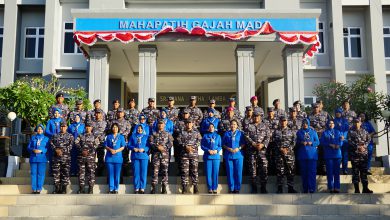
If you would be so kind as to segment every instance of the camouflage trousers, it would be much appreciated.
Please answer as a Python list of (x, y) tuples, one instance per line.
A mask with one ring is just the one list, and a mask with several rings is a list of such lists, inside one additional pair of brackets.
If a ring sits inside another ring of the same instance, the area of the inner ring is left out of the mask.
[(189, 185), (189, 176), (191, 179), (192, 185), (197, 185), (198, 183), (198, 156), (194, 157), (181, 157), (180, 162), (180, 167), (179, 167), (181, 175), (181, 179), (182, 185)]
[(266, 184), (268, 180), (268, 162), (265, 151), (261, 151), (254, 154), (249, 154), (248, 157), (249, 170), (253, 184), (256, 184), (258, 175), (260, 178), (260, 183), (262, 184)]
[(364, 183), (368, 183), (367, 175), (368, 171), (367, 164), (368, 166), (368, 156), (366, 155), (362, 156), (356, 156), (349, 158), (351, 159), (352, 169), (352, 182), (355, 183), (359, 183), (359, 179), (364, 185)]
[(96, 165), (94, 156), (93, 158), (82, 158), (78, 159), (79, 173), (78, 172), (79, 185), (83, 187), (84, 187), (87, 179), (88, 179), (88, 185), (91, 187), (93, 187), (95, 183), (95, 173)]
[(57, 185), (69, 185), (70, 183), (70, 172), (71, 160), (70, 156), (64, 155), (60, 158), (54, 157), (52, 165), (52, 172), (54, 180), (54, 184)]
[(169, 157), (164, 157), (158, 156), (162, 154), (157, 153), (155, 154), (153, 154), (152, 159), (153, 170), (152, 177), (152, 183), (151, 181), (152, 186), (154, 186), (158, 184), (158, 181), (159, 173), (161, 173), (162, 179), (161, 183), (164, 185), (167, 185), (168, 183), (168, 175), (169, 161)]
[(287, 155), (277, 155), (276, 158), (276, 168), (277, 182), (278, 186), (283, 186), (284, 177), (286, 176), (287, 178), (287, 185), (291, 187), (293, 187), (294, 183), (295, 165), (295, 159), (294, 155), (290, 154), (285, 154)]

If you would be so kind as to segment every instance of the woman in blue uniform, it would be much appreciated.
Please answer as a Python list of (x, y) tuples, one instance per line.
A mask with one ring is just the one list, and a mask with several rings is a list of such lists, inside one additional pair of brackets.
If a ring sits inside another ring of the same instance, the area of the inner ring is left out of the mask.
[(217, 131), (218, 133), (218, 128), (220, 121), (219, 119), (215, 117), (215, 110), (212, 108), (208, 108), (207, 113), (208, 113), (208, 117), (204, 118), (202, 122), (201, 121), (200, 130), (201, 134), (207, 134), (209, 131), (209, 125), (211, 124), (215, 125), (213, 126), (216, 133)]
[(334, 129), (338, 130), (340, 133), (342, 141), (341, 149), (342, 161), (342, 168), (343, 174), (347, 175), (348, 155), (348, 150), (349, 152), (348, 145), (348, 138), (349, 124), (347, 119), (342, 117), (343, 109), (340, 107), (335, 110), (335, 115), (334, 122), (335, 126)]
[[(53, 111), (54, 118), (51, 118), (47, 123), (45, 131), (45, 134), (50, 140), (53, 135), (60, 133), (60, 125), (63, 120), (61, 117), (62, 111), (62, 110), (58, 108), (54, 108)], [(47, 155), (47, 159), (49, 160), (49, 173), (51, 176), (52, 170), (52, 162), (53, 152), (51, 147), (48, 147), (46, 155)]]
[(310, 122), (308, 119), (304, 119), (302, 123), (302, 127), (297, 133), (297, 157), (299, 161), (303, 188), (303, 193), (314, 193), (316, 189), (316, 174), (317, 168), (318, 152), (317, 148), (319, 144), (318, 136), (315, 130), (310, 127)]
[(149, 151), (148, 140), (148, 136), (144, 132), (144, 127), (141, 125), (136, 125), (135, 130), (137, 131), (131, 135), (128, 145), (128, 147), (131, 151), (131, 159), (133, 166), (134, 184), (134, 188), (135, 194), (144, 194), (147, 182), (147, 174), (149, 158), (148, 151)]
[(46, 169), (47, 159), (46, 154), (48, 147), (49, 142), (49, 138), (44, 135), (44, 126), (40, 123), (35, 130), (36, 134), (32, 136), (27, 148), (30, 153), (30, 159), (29, 159), (31, 171), (31, 176), (32, 194), (40, 194), (44, 183)]
[(122, 152), (126, 145), (125, 139), (123, 135), (119, 133), (119, 126), (117, 123), (113, 123), (111, 127), (111, 131), (112, 133), (107, 136), (104, 145), (107, 152), (105, 158), (105, 162), (107, 167), (109, 179), (109, 194), (118, 194), (120, 178), (121, 169), (123, 161)]
[[(78, 136), (83, 135), (85, 132), (85, 124), (81, 122), (81, 115), (78, 114), (74, 116), (74, 121), (68, 128), (68, 133), (72, 134), (74, 138), (74, 140), (76, 140)], [(71, 152), (71, 168), (70, 173), (72, 176), (76, 176), (78, 173), (78, 165), (77, 161), (78, 153), (79, 153), (77, 147), (73, 146)]]
[(324, 149), (324, 158), (326, 162), (326, 169), (327, 175), (328, 189), (330, 193), (340, 193), (340, 167), (342, 155), (341, 154), (341, 147), (343, 142), (342, 137), (342, 133), (335, 129), (335, 125), (334, 120), (330, 119), (328, 122), (328, 128), (324, 132), (321, 137), (320, 141), (321, 145)]
[[(148, 136), (150, 135), (150, 127), (147, 123), (147, 118), (144, 114), (140, 114), (138, 118), (139, 123), (136, 125), (141, 125), (143, 129), (143, 133)], [(137, 132), (136, 128), (138, 127), (136, 126), (135, 125), (132, 133), (136, 133)]]
[[(174, 125), (172, 121), (167, 117), (167, 110), (164, 108), (160, 110), (160, 119), (162, 119), (163, 120), (165, 124), (165, 128), (164, 130), (168, 132), (168, 133), (172, 135), (174, 130)], [(158, 130), (158, 120), (156, 120), (153, 125), (153, 132), (157, 132)]]
[(213, 123), (209, 123), (208, 132), (203, 137), (201, 143), (201, 148), (204, 152), (203, 159), (205, 166), (205, 171), (207, 183), (208, 191), (209, 194), (217, 194), (218, 182), (219, 171), (220, 163), (220, 154), (219, 154), (222, 149), (222, 144), (220, 135), (215, 131), (215, 126)]
[(238, 129), (238, 121), (234, 119), (231, 122), (230, 126), (231, 130), (225, 132), (222, 142), (222, 145), (224, 149), (223, 153), (226, 166), (227, 176), (228, 181), (229, 193), (239, 193), (241, 186), (242, 180), (243, 158), (243, 154), (241, 150), (245, 144), (245, 140), (244, 133)]
[(368, 173), (366, 174), (370, 175), (373, 174), (369, 171), (371, 171), (371, 162), (373, 151), (373, 136), (374, 136), (376, 132), (369, 119), (365, 113), (360, 113), (359, 116), (362, 122), (362, 126), (364, 130), (366, 130), (369, 134), (371, 138), (371, 140), (367, 147), (368, 155), (368, 160), (367, 167)]

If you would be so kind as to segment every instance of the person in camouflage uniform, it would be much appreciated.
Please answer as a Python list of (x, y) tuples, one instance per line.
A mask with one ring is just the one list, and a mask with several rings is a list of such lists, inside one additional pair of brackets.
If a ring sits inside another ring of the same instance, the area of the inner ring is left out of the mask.
[(96, 153), (96, 149), (100, 144), (99, 136), (95, 136), (92, 132), (93, 126), (92, 122), (86, 122), (86, 130), (85, 134), (77, 137), (75, 141), (75, 145), (78, 151), (78, 158), (77, 156), (79, 171), (78, 175), (79, 183), (79, 189), (78, 194), (85, 194), (85, 183), (88, 178), (89, 191), (88, 189), (88, 194), (93, 194), (93, 189), (95, 182), (95, 171), (96, 165), (95, 161)]
[(303, 119), (299, 118), (297, 113), (298, 113), (296, 108), (295, 107), (291, 107), (290, 109), (289, 107), (289, 111), (288, 126), (289, 128), (296, 133), (301, 127)]
[[(176, 121), (174, 127), (174, 131), (173, 135), (174, 139), (173, 143), (174, 149), (174, 154), (175, 160), (178, 164), (179, 167), (180, 165), (180, 148), (177, 137), (178, 137), (181, 132), (185, 129), (185, 121), (190, 119), (190, 110), (188, 109), (184, 109), (182, 114), (181, 115), (181, 119)], [(196, 129), (195, 127), (194, 129)]]
[(114, 100), (112, 104), (113, 104), (113, 106), (112, 110), (108, 111), (107, 113), (107, 117), (106, 119), (108, 124), (110, 125), (112, 121), (116, 120), (117, 118), (117, 110), (119, 109), (120, 105), (120, 103), (118, 99)]
[(235, 107), (236, 101), (236, 99), (234, 98), (230, 98), (229, 101), (229, 106), (224, 109), (222, 113), (222, 119), (224, 119), (228, 117), (230, 109), (231, 110), (235, 113), (234, 114), (233, 118), (240, 122), (241, 122), (242, 118), (241, 113), (239, 109)]
[(297, 116), (302, 122), (303, 120), (303, 119), (307, 118), (307, 115), (305, 111), (303, 110), (302, 109), (302, 104), (300, 100), (297, 100), (299, 101), (295, 101), (293, 104), (293, 106), (296, 110), (297, 112)]
[(168, 119), (172, 121), (174, 123), (179, 119), (179, 115), (180, 109), (179, 109), (176, 107), (174, 105), (175, 102), (174, 97), (168, 97), (168, 104), (166, 108), (165, 108), (166, 110)]
[(253, 112), (260, 112), (262, 119), (264, 116), (264, 110), (260, 107), (258, 105), (258, 100), (257, 96), (252, 96), (250, 100), (252, 109), (253, 109)]
[(107, 123), (103, 118), (103, 111), (99, 109), (95, 112), (95, 120), (92, 121), (93, 125), (93, 132), (95, 136), (99, 138), (99, 144), (96, 150), (97, 158), (97, 166), (96, 175), (101, 176), (105, 166), (104, 161), (105, 149), (104, 142), (107, 131)]
[(131, 126), (134, 127), (137, 123), (138, 125), (138, 118), (140, 113), (139, 113), (138, 109), (134, 108), (136, 107), (135, 99), (133, 98), (131, 98), (128, 103), (129, 109), (126, 109), (125, 112), (125, 119), (130, 122)]
[(193, 129), (193, 122), (190, 120), (186, 120), (186, 129), (181, 132), (178, 137), (178, 141), (180, 148), (180, 159), (181, 163), (179, 168), (181, 172), (182, 192), (183, 194), (190, 193), (189, 184), (189, 176), (191, 177), (191, 181), (193, 186), (193, 194), (199, 194), (198, 185), (198, 149), (200, 146), (201, 140), (202, 138), (199, 132)]
[(281, 110), (281, 106), (280, 99), (276, 99), (273, 101), (274, 111), (275, 112), (274, 116), (279, 122), (279, 118), (282, 116), (286, 116), (286, 112), (282, 109)]
[(87, 112), (86, 121), (88, 122), (95, 121), (96, 119), (95, 115), (97, 111), (100, 111), (102, 113), (102, 117), (105, 122), (107, 117), (106, 114), (101, 108), (101, 101), (102, 100), (98, 99), (93, 102), (94, 106), (94, 109)]
[(374, 193), (368, 187), (368, 181), (367, 176), (368, 168), (367, 170), (368, 158), (368, 145), (371, 140), (369, 133), (362, 127), (361, 118), (355, 118), (353, 122), (354, 126), (350, 129), (348, 133), (349, 155), (352, 165), (352, 180), (355, 189), (355, 193), (360, 193), (359, 184), (359, 176), (363, 186), (363, 193)]
[[(270, 142), (266, 150), (267, 150), (266, 155), (267, 155), (268, 163), (268, 173), (272, 175), (276, 175), (276, 169), (275, 156), (276, 146), (272, 139), (272, 137), (270, 137)], [(270, 135), (272, 135), (275, 130), (278, 129), (279, 125), (279, 119), (275, 117), (275, 115), (276, 111), (275, 111), (274, 107), (268, 107), (267, 110), (267, 117), (263, 120), (264, 122), (268, 127), (270, 131)]]
[(357, 116), (356, 112), (350, 109), (350, 105), (349, 101), (344, 101), (342, 104), (343, 111), (342, 113), (342, 117), (346, 119), (347, 119), (347, 120), (351, 129), (352, 125), (353, 127), (353, 119), (357, 117)]
[(148, 106), (144, 108), (140, 113), (146, 116), (148, 120), (147, 122), (150, 127), (151, 130), (153, 126), (153, 125), (158, 118), (160, 114), (160, 112), (156, 107), (155, 98), (149, 98), (148, 101)]
[(158, 131), (153, 133), (149, 138), (149, 144), (151, 148), (152, 154), (152, 160), (153, 168), (151, 188), (151, 194), (156, 194), (156, 186), (158, 183), (158, 177), (160, 171), (162, 175), (162, 194), (166, 194), (167, 192), (168, 177), (169, 159), (169, 153), (171, 148), (173, 144), (173, 137), (168, 132), (163, 129), (165, 125), (163, 120), (158, 120)]
[(238, 124), (238, 130), (242, 130), (242, 126), (240, 121), (239, 120), (235, 118), (235, 113), (233, 108), (232, 107), (228, 107), (226, 110), (226, 116), (224, 117), (223, 118), (219, 124), (218, 131), (222, 138), (225, 132), (229, 131), (231, 128), (231, 126), (230, 125), (232, 120), (236, 119)]
[(288, 127), (287, 117), (281, 115), (280, 120), (280, 127), (276, 130), (274, 132), (273, 136), (273, 140), (276, 145), (276, 150), (275, 152), (277, 176), (277, 182), (278, 188), (277, 193), (283, 193), (283, 181), (285, 175), (287, 178), (288, 193), (296, 193), (294, 187), (294, 178), (295, 168), (294, 164), (295, 160), (295, 156), (294, 152), (296, 137), (296, 132)]
[(326, 111), (324, 109), (324, 105), (322, 100), (317, 100), (316, 103), (317, 103), (319, 107), (320, 113), (321, 114), (328, 120), (332, 118), (331, 117), (330, 114)]
[(66, 189), (70, 182), (70, 166), (71, 158), (70, 154), (72, 147), (74, 143), (74, 138), (71, 134), (67, 133), (67, 124), (64, 120), (61, 124), (60, 133), (54, 135), (50, 141), (50, 145), (54, 153), (52, 165), (52, 171), (54, 179), (55, 190), (54, 190), (53, 194), (66, 194)]
[[(317, 133), (319, 139), (320, 139), (322, 134), (325, 130), (326, 129), (327, 119), (326, 115), (320, 110), (320, 105), (319, 103), (315, 103), (312, 105), (313, 109), (312, 113), (308, 117), (310, 121), (311, 125), (311, 126)], [(322, 146), (318, 146), (318, 156), (317, 173), (320, 175), (324, 175), (326, 174), (326, 170), (325, 161), (323, 158), (323, 154), (324, 148), (323, 150)]]
[(246, 151), (249, 165), (250, 163), (249, 169), (252, 181), (252, 193), (257, 193), (257, 176), (260, 176), (261, 189), (261, 193), (267, 193), (266, 186), (268, 179), (268, 161), (266, 155), (266, 150), (269, 144), (270, 139), (271, 135), (269, 128), (266, 124), (261, 121), (261, 112), (254, 112), (253, 117), (253, 123), (248, 128), (248, 130), (245, 135), (248, 149)]
[(56, 99), (57, 103), (51, 106), (49, 109), (48, 114), (49, 112), (49, 117), (50, 119), (54, 118), (54, 115), (55, 109), (60, 109), (61, 111), (61, 118), (66, 121), (67, 121), (69, 112), (69, 108), (68, 105), (64, 104), (64, 94), (61, 92), (56, 94)]
[(242, 127), (244, 132), (246, 132), (247, 131), (249, 126), (253, 121), (253, 108), (251, 106), (247, 106), (246, 109), (245, 117), (243, 118), (242, 123)]
[[(209, 108), (212, 108), (214, 111), (214, 117), (219, 118), (217, 119), (221, 120), (221, 113), (217, 110), (215, 109), (216, 103), (215, 99), (211, 99), (210, 101), (209, 99)], [(208, 116), (208, 112), (206, 109), (203, 113), (203, 118), (206, 118)]]
[(190, 99), (190, 103), (188, 107), (185, 108), (189, 110), (190, 118), (193, 122), (195, 126), (194, 127), (199, 130), (200, 128), (200, 124), (203, 118), (203, 114), (201, 110), (196, 105), (197, 97), (195, 96), (191, 96)]
[(87, 117), (87, 113), (83, 108), (83, 101), (81, 100), (77, 100), (75, 109), (71, 112), (70, 112), (68, 117), (70, 120), (70, 122), (71, 124), (75, 122), (74, 120), (76, 115), (80, 115), (81, 119), (81, 123), (85, 123)]

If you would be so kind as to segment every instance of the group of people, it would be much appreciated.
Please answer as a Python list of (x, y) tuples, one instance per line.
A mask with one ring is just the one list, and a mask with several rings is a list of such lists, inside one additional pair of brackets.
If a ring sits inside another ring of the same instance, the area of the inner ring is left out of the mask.
[(250, 99), (251, 105), (246, 107), (244, 116), (235, 106), (235, 98), (229, 98), (229, 106), (221, 112), (215, 109), (216, 100), (210, 100), (208, 109), (204, 112), (196, 105), (197, 97), (191, 95), (189, 105), (182, 111), (174, 105), (174, 97), (168, 97), (168, 105), (160, 110), (156, 108), (154, 97), (148, 99), (148, 105), (139, 113), (134, 99), (130, 99), (126, 110), (122, 109), (118, 100), (113, 101), (113, 108), (106, 114), (101, 108), (101, 100), (94, 100), (94, 110), (84, 112), (82, 100), (77, 101), (75, 109), (71, 112), (64, 102), (64, 95), (60, 93), (56, 95), (57, 102), (49, 110), (50, 119), (46, 125), (37, 125), (36, 130), (37, 134), (32, 137), (28, 147), (30, 152), (31, 176), (33, 194), (40, 194), (44, 180), (47, 161), (50, 161), (50, 171), (53, 175), (55, 188), (53, 193), (65, 193), (72, 173), (77, 173), (79, 181), (79, 193), (93, 193), (96, 168), (107, 167), (110, 194), (118, 194), (122, 166), (131, 162), (133, 170), (134, 190), (135, 194), (144, 194), (147, 183), (148, 166), (150, 161), (152, 169), (151, 194), (157, 193), (157, 185), (161, 174), (161, 193), (167, 193), (169, 160), (173, 156), (179, 165), (183, 193), (199, 193), (198, 184), (198, 165), (199, 153), (202, 149), (208, 193), (217, 194), (219, 172), (222, 156), (227, 175), (229, 193), (240, 193), (244, 166), (251, 177), (251, 193), (258, 193), (258, 180), (260, 184), (260, 193), (267, 193), (268, 173), (275, 173), (277, 177), (277, 193), (283, 193), (284, 178), (287, 179), (288, 193), (296, 193), (294, 182), (296, 163), (299, 168), (302, 181), (303, 193), (314, 193), (316, 189), (316, 172), (326, 172), (329, 192), (340, 193), (340, 165), (346, 175), (348, 159), (352, 162), (353, 181), (356, 193), (360, 193), (359, 182), (363, 185), (363, 193), (373, 193), (368, 188), (367, 176), (373, 147), (372, 136), (376, 133), (363, 112), (358, 116), (350, 108), (347, 100), (335, 112), (334, 118), (324, 111), (322, 102), (313, 103), (313, 112), (308, 115), (302, 110), (300, 101), (296, 101), (287, 113), (281, 107), (280, 99), (273, 100), (273, 107), (268, 107), (266, 117), (262, 108), (258, 106), (258, 98), (254, 96)]

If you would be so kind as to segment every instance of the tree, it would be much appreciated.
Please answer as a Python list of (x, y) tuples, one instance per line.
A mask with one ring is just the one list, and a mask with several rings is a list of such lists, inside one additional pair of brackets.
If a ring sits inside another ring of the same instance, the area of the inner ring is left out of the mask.
[(8, 111), (14, 111), (18, 117), (26, 121), (31, 126), (35, 126), (40, 123), (46, 123), (48, 120), (48, 111), (51, 105), (55, 104), (55, 94), (61, 91), (70, 96), (64, 101), (70, 106), (74, 106), (76, 100), (81, 99), (83, 100), (85, 108), (90, 110), (91, 104), (87, 97), (87, 93), (82, 87), (75, 89), (72, 88), (68, 89), (59, 85), (58, 79), (53, 76), (48, 82), (42, 78), (38, 77), (29, 78), (25, 77), (4, 88), (0, 88), (0, 108), (5, 109)]
[(389, 109), (390, 100), (389, 95), (382, 93), (374, 92), (371, 86), (375, 85), (375, 79), (373, 75), (368, 74), (360, 77), (360, 79), (355, 82), (350, 86), (345, 84), (333, 81), (331, 82), (322, 84), (315, 87), (313, 94), (323, 101), (325, 110), (333, 115), (335, 109), (341, 106), (344, 101), (349, 101), (352, 109), (358, 113), (366, 113), (369, 118), (377, 120), (384, 120), (381, 114), (382, 110)]

